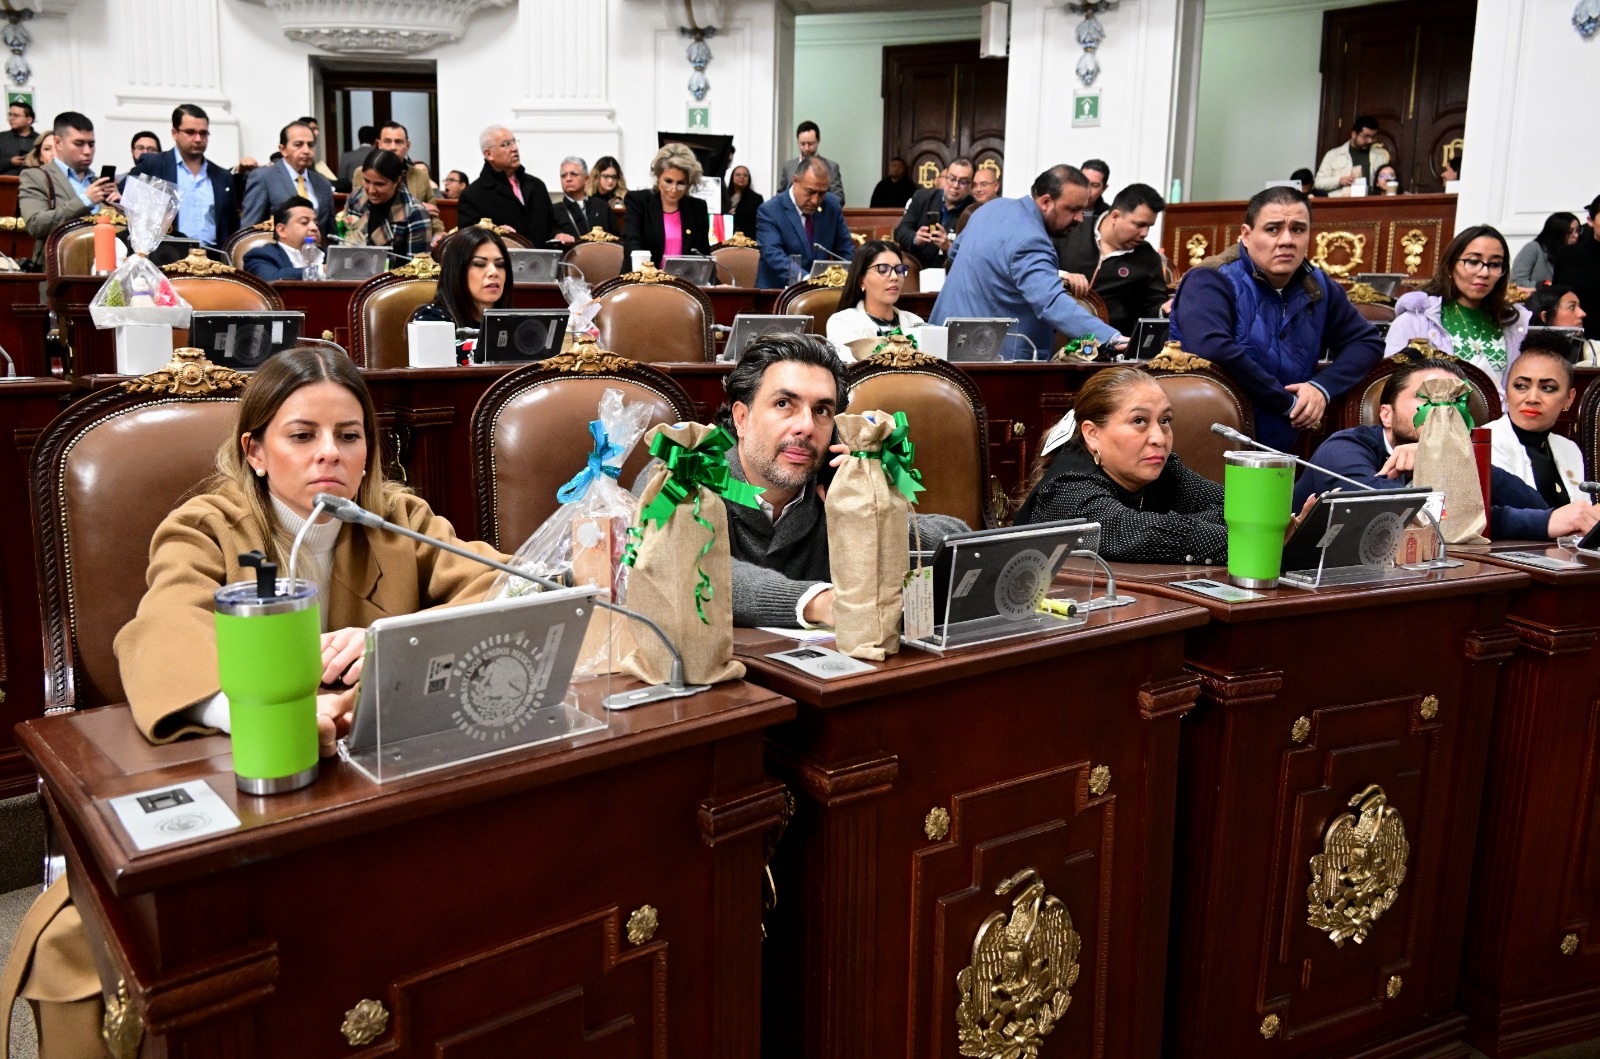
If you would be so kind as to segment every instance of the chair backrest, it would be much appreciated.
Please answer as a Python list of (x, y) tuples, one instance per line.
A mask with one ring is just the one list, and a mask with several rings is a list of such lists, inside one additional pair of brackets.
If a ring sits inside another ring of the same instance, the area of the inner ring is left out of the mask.
[[(192, 252), (188, 258), (163, 267), (163, 273), (170, 277), (175, 293), (197, 311), (277, 311), (285, 308), (281, 296), (271, 284), (251, 274), (209, 259), (201, 252)], [(174, 327), (173, 332), (174, 349), (187, 347), (189, 343), (189, 329)]]
[(231, 434), (237, 419), (237, 389), (245, 377), (202, 361), (197, 351), (186, 350), (185, 377), (193, 365), (201, 366), (201, 383), (193, 385), (170, 369), (134, 380), (73, 405), (47, 427), (33, 452), (30, 471), (41, 597), (46, 629), (46, 707), (98, 707), (125, 701), (112, 643), (118, 631), (133, 617), (144, 593), (149, 547), (157, 526), (186, 496), (194, 494), (213, 471), (218, 448)]
[(350, 303), (350, 355), (358, 366), (371, 369), (404, 367), (409, 365), (407, 323), (415, 310), (435, 298), (440, 270), (429, 255), (422, 255), (404, 267), (373, 277), (354, 290)]
[[(1363, 381), (1345, 395), (1339, 413), (1338, 428), (1343, 429), (1360, 425), (1378, 425), (1382, 391), (1390, 375), (1413, 355), (1411, 350), (1403, 350), (1395, 356), (1381, 360)], [(1491, 378), (1479, 368), (1469, 362), (1436, 351), (1430, 355), (1454, 361), (1463, 372), (1472, 389), (1468, 399), (1468, 407), (1475, 423), (1482, 427), (1503, 415), (1503, 408), (1499, 389)]]
[(244, 257), (254, 248), (274, 241), (276, 237), (274, 223), (269, 219), (253, 226), (241, 229), (233, 234), (223, 246), (233, 266), (238, 269), (244, 269)]
[(1375, 322), (1389, 322), (1395, 320), (1396, 314), (1394, 306), (1373, 302), (1353, 302), (1353, 306), (1364, 319)]
[(991, 493), (985, 405), (975, 383), (964, 372), (942, 360), (919, 353), (905, 343), (894, 341), (883, 352), (849, 366), (849, 413), (877, 410), (906, 413), (910, 437), (916, 448), (916, 464), (924, 469), (926, 491), (920, 494), (916, 512), (952, 515), (973, 528), (993, 527), (998, 523), (988, 497)]
[[(470, 227), (493, 229), (510, 248), (530, 248), (532, 243), (512, 227), (504, 225), (494, 225), (486, 217)], [(434, 260), (442, 261), (445, 248), (449, 241), (456, 236), (461, 228), (452, 228), (443, 235), (431, 251)]]
[(711, 325), (715, 316), (709, 299), (701, 289), (679, 278), (653, 269), (626, 274), (593, 287), (593, 298), (602, 305), (595, 321), (598, 345), (622, 357), (645, 363), (713, 361), (714, 353)]
[[(44, 257), (47, 280), (60, 276), (80, 276), (93, 274), (94, 254), (93, 242), (96, 220), (91, 217), (68, 222), (50, 232), (45, 243)], [(113, 224), (120, 229), (125, 229), (126, 221), (120, 214), (112, 213)]]
[(725, 280), (735, 286), (746, 288), (755, 288), (760, 262), (760, 251), (755, 247), (721, 244), (711, 250), (711, 255), (730, 276), (724, 275)]
[(624, 251), (620, 242), (578, 242), (565, 252), (564, 260), (572, 264), (580, 270), (591, 287), (616, 278), (621, 274), (624, 263)]
[(1237, 446), (1210, 431), (1212, 424), (1220, 422), (1247, 435), (1254, 435), (1253, 406), (1236, 384), (1207, 361), (1170, 347), (1144, 366), (1163, 388), (1173, 406), (1173, 450), (1191, 470), (1220, 484), (1224, 477), (1224, 453)]
[(808, 328), (808, 333), (825, 337), (827, 321), (837, 311), (843, 293), (842, 286), (803, 281), (782, 290), (775, 303), (774, 313), (790, 315), (811, 316), (812, 320)]
[(1584, 391), (1577, 410), (1578, 435), (1577, 439), (1585, 464), (1585, 478), (1592, 480), (1600, 473), (1600, 385), (1590, 385)]
[[(559, 506), (557, 491), (584, 468), (593, 443), (587, 424), (597, 418), (599, 402), (607, 389), (621, 390), (628, 405), (643, 401), (650, 411), (649, 424), (685, 422), (694, 418), (693, 402), (674, 380), (650, 367), (619, 357), (588, 342), (580, 342), (576, 349), (510, 372), (488, 388), (475, 409), (472, 426), (474, 482), (479, 537), (504, 552), (515, 551)], [(618, 483), (628, 489), (650, 458), (644, 444), (638, 444), (624, 462)]]
[(914, 254), (902, 253), (902, 260), (908, 271), (902, 283), (902, 294), (921, 293), (920, 273), (922, 268), (920, 260)]

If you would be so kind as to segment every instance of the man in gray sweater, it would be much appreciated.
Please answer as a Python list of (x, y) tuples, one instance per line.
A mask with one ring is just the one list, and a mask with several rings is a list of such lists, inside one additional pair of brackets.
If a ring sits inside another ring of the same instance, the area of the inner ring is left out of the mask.
[[(847, 403), (847, 383), (843, 364), (824, 338), (810, 335), (779, 334), (757, 339), (725, 378), (726, 402), (717, 417), (738, 439), (727, 460), (734, 476), (763, 489), (756, 508), (727, 504), (732, 562), (733, 616), (736, 626), (832, 626), (833, 597), (824, 506), (825, 484), (819, 483), (819, 473), (831, 456), (848, 454), (844, 446), (834, 444), (833, 418)], [(915, 515), (925, 548), (967, 527), (959, 520), (946, 515)]]

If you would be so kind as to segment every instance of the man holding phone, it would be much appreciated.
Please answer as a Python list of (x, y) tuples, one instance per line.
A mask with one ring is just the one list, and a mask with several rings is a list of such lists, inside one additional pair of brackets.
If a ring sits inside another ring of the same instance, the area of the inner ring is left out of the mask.
[(902, 219), (895, 231), (895, 239), (906, 250), (916, 256), (924, 269), (945, 267), (957, 220), (974, 201), (971, 192), (975, 167), (969, 158), (959, 157), (950, 163), (945, 173), (944, 186), (922, 189), (913, 194)]
[(51, 231), (67, 222), (97, 212), (103, 204), (119, 202), (114, 165), (104, 166), (98, 177), (92, 172), (96, 143), (93, 124), (84, 114), (68, 111), (55, 117), (53, 131), (57, 142), (55, 159), (51, 163), (24, 171), (19, 178), (18, 205), (27, 230), (41, 247)]

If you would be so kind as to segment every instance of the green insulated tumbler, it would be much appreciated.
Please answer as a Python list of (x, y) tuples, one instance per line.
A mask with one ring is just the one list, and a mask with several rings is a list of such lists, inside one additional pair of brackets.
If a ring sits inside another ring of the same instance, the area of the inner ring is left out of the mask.
[(259, 567), (257, 581), (228, 584), (215, 593), (215, 617), (220, 685), (229, 702), (233, 757), (238, 789), (260, 795), (292, 791), (310, 784), (318, 774), (319, 750), (317, 733), (316, 700), (321, 674), (320, 621), (316, 585), (304, 580), (277, 580), (275, 566), (254, 555), (240, 560)]
[(1294, 464), (1289, 456), (1251, 451), (1230, 451), (1225, 453), (1224, 516), (1228, 532), (1228, 571), (1230, 581), (1237, 586), (1250, 589), (1275, 587), (1280, 573), (1285, 531), (1291, 518)]

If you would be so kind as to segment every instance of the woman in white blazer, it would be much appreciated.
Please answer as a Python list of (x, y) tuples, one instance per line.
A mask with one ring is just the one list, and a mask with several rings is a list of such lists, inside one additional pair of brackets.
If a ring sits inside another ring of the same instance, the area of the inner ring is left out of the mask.
[(1528, 335), (1516, 360), (1509, 365), (1505, 373), (1506, 415), (1490, 424), (1493, 464), (1513, 474), (1535, 489), (1552, 509), (1572, 502), (1589, 503), (1593, 500), (1579, 486), (1587, 476), (1581, 451), (1573, 441), (1553, 431), (1556, 420), (1576, 399), (1571, 362), (1566, 357), (1569, 340), (1558, 334), (1534, 331)]

